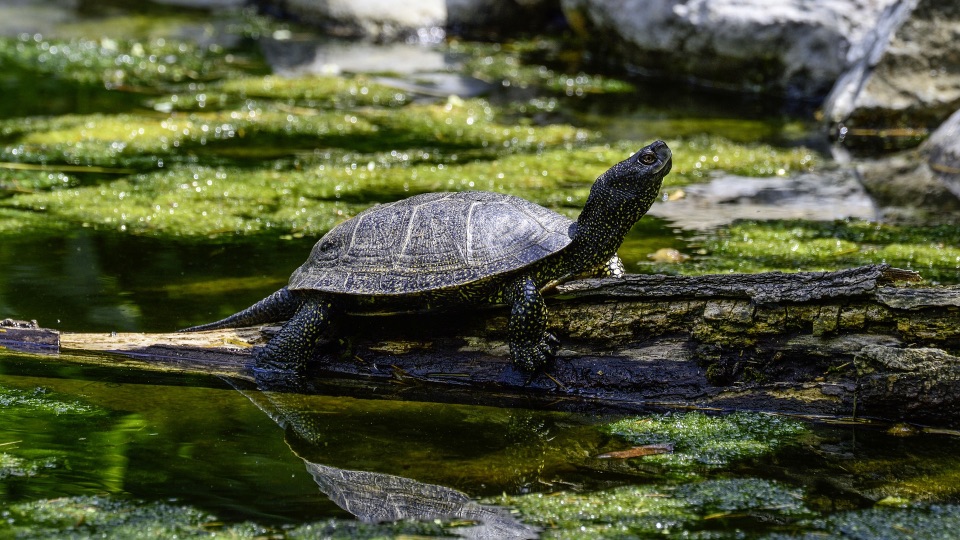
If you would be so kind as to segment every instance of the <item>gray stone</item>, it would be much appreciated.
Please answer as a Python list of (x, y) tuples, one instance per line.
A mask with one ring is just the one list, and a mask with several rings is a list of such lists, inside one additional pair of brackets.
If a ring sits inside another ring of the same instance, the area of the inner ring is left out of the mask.
[(926, 154), (929, 167), (933, 173), (954, 196), (960, 199), (960, 110), (956, 110), (933, 134), (922, 146), (922, 151)]
[(960, 106), (960, 3), (955, 0), (902, 0), (889, 8), (865, 43), (866, 54), (839, 79), (824, 104), (824, 118), (842, 135), (848, 145), (869, 144), (869, 138), (887, 139), (901, 137), (907, 145), (938, 125)]
[[(888, 157), (860, 162), (856, 167), (865, 188), (882, 206), (911, 209), (919, 209), (948, 218), (960, 211), (960, 110), (958, 110), (919, 148)], [(951, 213), (944, 216), (943, 212)]]
[(786, 0), (775, 2), (764, 0), (561, 0), (561, 4), (572, 26), (602, 47), (610, 49), (640, 71), (693, 79), (705, 85), (808, 97), (825, 95), (842, 72), (865, 52), (860, 43), (889, 4), (897, 0)]
[(925, 160), (914, 150), (902, 154), (859, 162), (856, 166), (856, 170), (865, 189), (883, 210), (884, 215), (888, 217), (912, 217), (928, 213), (951, 212), (960, 211), (960, 202), (935, 175)]

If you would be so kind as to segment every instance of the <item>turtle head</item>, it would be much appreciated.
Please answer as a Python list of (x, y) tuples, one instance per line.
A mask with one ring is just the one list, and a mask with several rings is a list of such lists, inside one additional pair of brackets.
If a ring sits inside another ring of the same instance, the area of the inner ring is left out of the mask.
[(570, 274), (577, 274), (606, 264), (619, 248), (629, 230), (648, 210), (659, 195), (663, 179), (672, 167), (672, 153), (664, 142), (658, 140), (641, 149), (628, 158), (613, 166), (599, 177), (591, 188), (590, 193), (579, 217), (568, 233), (572, 240), (571, 247), (565, 253), (563, 269)]
[(628, 158), (612, 167), (597, 180), (598, 188), (613, 191), (619, 196), (631, 199), (640, 204), (643, 213), (647, 210), (659, 194), (663, 178), (668, 174), (672, 166), (672, 152), (664, 142), (658, 140), (641, 149)]
[(672, 165), (672, 153), (664, 142), (658, 140), (641, 149), (628, 158), (613, 166), (599, 177), (593, 186), (578, 223), (608, 221), (625, 222), (629, 229), (650, 207), (659, 195), (663, 178), (669, 173)]
[(593, 265), (598, 260), (606, 261), (619, 247), (629, 229), (644, 215), (659, 195), (663, 178), (670, 171), (672, 164), (672, 154), (665, 142), (657, 141), (641, 149), (631, 156), (612, 167), (598, 178), (592, 187), (584, 208), (570, 234), (577, 246), (576, 255)]

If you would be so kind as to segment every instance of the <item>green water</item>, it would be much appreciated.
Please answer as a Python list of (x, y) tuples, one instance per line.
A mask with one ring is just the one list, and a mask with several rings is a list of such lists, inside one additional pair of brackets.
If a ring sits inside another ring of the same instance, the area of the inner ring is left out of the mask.
[[(456, 534), (463, 522), (507, 525), (519, 531), (536, 524), (547, 537), (622, 537), (625, 531), (643, 538), (664, 534), (710, 538), (764, 537), (780, 533), (840, 536), (846, 526), (875, 531), (857, 538), (950, 538), (946, 525), (960, 518), (960, 471), (955, 434), (917, 433), (907, 438), (884, 432), (885, 426), (815, 424), (794, 419), (747, 413), (717, 418), (698, 413), (630, 414), (625, 414), (377, 399), (348, 389), (315, 396), (262, 392), (240, 383), (214, 378), (154, 376), (70, 365), (36, 356), (0, 354), (0, 405), (0, 503), (8, 520), (0, 524), (0, 537), (61, 537), (65, 534), (137, 537), (125, 528), (135, 523), (145, 537), (162, 537), (174, 530), (187, 537), (215, 532), (232, 538), (249, 529), (296, 537), (306, 529), (346, 528), (359, 537), (394, 536), (396, 524), (357, 531), (355, 518), (375, 518), (364, 502), (373, 499), (378, 509), (396, 504), (423, 527), (443, 522), (433, 533)], [(602, 458), (606, 452), (665, 442), (673, 444), (673, 453), (624, 460)], [(455, 494), (462, 521), (443, 513), (439, 491)], [(909, 518), (912, 535), (889, 535)], [(518, 507), (520, 514), (491, 514), (489, 508)], [(388, 497), (371, 489), (395, 485)]]
[[(663, 194), (670, 197), (719, 173), (762, 177), (828, 169), (832, 166), (807, 104), (771, 103), (591, 72), (563, 39), (528, 39), (499, 45), (455, 42), (440, 51), (453, 59), (446, 77), (470, 76), (487, 84), (483, 96), (453, 97), (399, 73), (273, 78), (264, 36), (309, 48), (323, 41), (308, 30), (270, 21), (247, 11), (207, 12), (110, 2), (73, 9), (46, 2), (0, 8), (0, 243), (0, 318), (32, 319), (68, 331), (168, 331), (226, 316), (279, 288), (325, 230), (372, 204), (434, 190), (487, 189), (522, 195), (573, 217), (598, 173), (654, 138), (667, 139), (676, 157)], [(271, 394), (225, 379), (147, 375), (132, 370), (95, 368), (83, 359), (0, 352), (0, 538), (332, 537), (461, 536), (487, 536), (751, 538), (950, 538), (960, 519), (960, 470), (954, 433), (917, 432), (899, 438), (880, 425), (816, 423), (757, 414), (722, 416), (538, 402), (501, 404), (488, 396), (422, 398), (404, 387), (370, 388), (329, 380), (322, 395)], [(946, 226), (771, 220), (687, 232), (662, 219), (646, 217), (635, 227), (619, 252), (629, 271), (683, 273), (839, 268), (880, 261), (919, 270), (933, 282), (960, 282), (957, 231)], [(671, 443), (673, 453), (628, 459), (597, 457), (636, 446)], [(367, 502), (388, 499), (408, 510), (377, 519)], [(649, 257), (667, 247), (690, 257), (680, 264)]]

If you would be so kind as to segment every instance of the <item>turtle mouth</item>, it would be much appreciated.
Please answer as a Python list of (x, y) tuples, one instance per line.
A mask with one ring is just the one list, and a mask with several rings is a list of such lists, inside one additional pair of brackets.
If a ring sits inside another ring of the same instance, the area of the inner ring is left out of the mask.
[(673, 167), (673, 153), (664, 141), (656, 141), (659, 143), (653, 151), (657, 153), (657, 155), (663, 163), (663, 165), (660, 169), (660, 175), (666, 176)]
[(668, 155), (664, 164), (660, 172), (661, 176), (665, 176), (671, 171), (672, 167), (672, 157), (667, 150)]
[(653, 150), (663, 164), (659, 172), (663, 175), (665, 175), (669, 173), (672, 167), (672, 152), (666, 144), (665, 142), (659, 140), (651, 145)]

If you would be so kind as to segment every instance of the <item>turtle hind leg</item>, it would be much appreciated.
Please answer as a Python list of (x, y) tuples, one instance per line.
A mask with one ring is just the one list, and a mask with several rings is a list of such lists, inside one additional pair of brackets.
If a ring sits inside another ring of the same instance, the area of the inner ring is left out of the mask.
[(317, 349), (317, 341), (330, 325), (334, 310), (330, 301), (324, 297), (311, 296), (304, 299), (299, 309), (283, 326), (280, 331), (263, 346), (254, 350), (255, 367), (258, 369), (284, 371), (302, 371), (312, 359)]
[(519, 369), (528, 373), (534, 372), (545, 366), (554, 356), (559, 342), (556, 337), (546, 331), (547, 319), (545, 302), (534, 280), (529, 276), (523, 276), (510, 284), (506, 292), (506, 299), (512, 306), (508, 327), (509, 344), (513, 363)]

